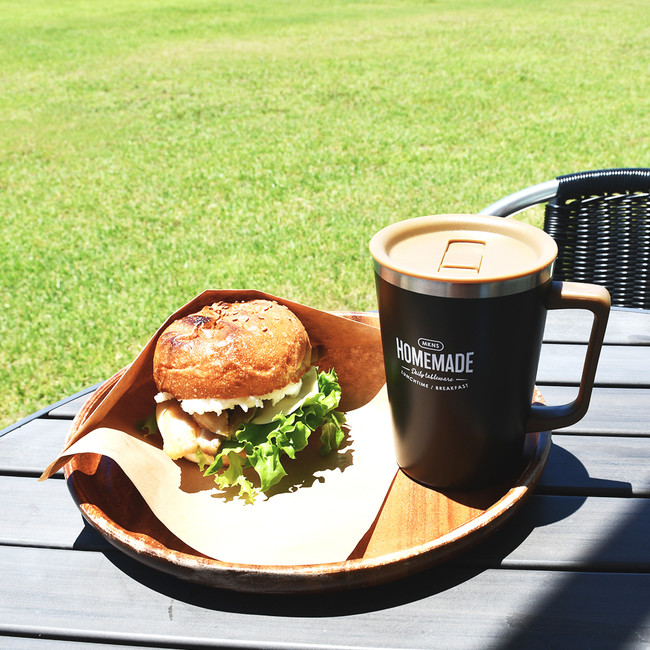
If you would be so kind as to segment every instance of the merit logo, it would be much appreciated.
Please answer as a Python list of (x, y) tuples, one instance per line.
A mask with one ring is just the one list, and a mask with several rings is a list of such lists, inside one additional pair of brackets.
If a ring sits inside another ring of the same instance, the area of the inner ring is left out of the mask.
[(418, 345), (422, 348), (427, 350), (431, 350), (437, 352), (444, 350), (444, 344), (440, 341), (423, 338), (418, 338)]

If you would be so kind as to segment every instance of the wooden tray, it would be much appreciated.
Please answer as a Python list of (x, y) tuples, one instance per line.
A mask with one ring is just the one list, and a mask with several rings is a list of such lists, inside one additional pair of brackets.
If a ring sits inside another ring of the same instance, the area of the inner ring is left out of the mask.
[[(200, 555), (168, 531), (154, 515), (120, 467), (109, 458), (95, 454), (84, 454), (73, 457), (64, 469), (69, 489), (85, 519), (113, 545), (142, 563), (182, 579), (214, 587), (261, 593), (322, 592), (381, 584), (426, 569), (468, 549), (497, 530), (521, 507), (538, 482), (546, 462), (551, 444), (550, 432), (527, 434), (520, 471), (514, 480), (506, 484), (472, 492), (442, 492), (424, 487), (398, 472), (377, 520), (346, 561), (328, 564), (285, 566), (249, 565), (226, 563)], [(121, 376), (121, 371), (97, 389), (74, 420), (69, 437), (78, 429)], [(376, 325), (376, 314), (346, 313), (341, 315)]]

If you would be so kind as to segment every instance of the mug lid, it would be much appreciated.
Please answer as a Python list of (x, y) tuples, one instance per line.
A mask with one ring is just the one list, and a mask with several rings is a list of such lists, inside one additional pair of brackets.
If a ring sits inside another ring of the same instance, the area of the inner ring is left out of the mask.
[(370, 249), (378, 273), (390, 282), (409, 288), (416, 282), (418, 291), (428, 293), (432, 291), (422, 291), (422, 281), (433, 283), (451, 283), (455, 285), (499, 285), (507, 294), (538, 285), (551, 277), (552, 265), (557, 255), (557, 246), (553, 238), (539, 228), (513, 219), (478, 215), (455, 214), (424, 216), (392, 224), (377, 233), (370, 242)]

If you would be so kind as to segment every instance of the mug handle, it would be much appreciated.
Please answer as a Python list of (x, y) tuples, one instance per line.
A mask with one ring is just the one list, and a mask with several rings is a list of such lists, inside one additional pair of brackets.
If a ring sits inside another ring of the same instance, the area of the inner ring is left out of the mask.
[(526, 432), (546, 431), (569, 426), (579, 421), (587, 412), (594, 382), (599, 357), (604, 337), (611, 304), (609, 292), (602, 286), (580, 283), (554, 281), (549, 289), (546, 300), (546, 309), (585, 309), (591, 311), (594, 317), (585, 359), (578, 395), (574, 401), (563, 405), (551, 405), (533, 404), (526, 425)]

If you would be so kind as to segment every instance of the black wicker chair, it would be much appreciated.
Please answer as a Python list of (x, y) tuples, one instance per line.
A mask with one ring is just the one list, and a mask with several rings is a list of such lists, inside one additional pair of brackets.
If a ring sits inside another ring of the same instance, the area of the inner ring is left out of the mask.
[(559, 252), (554, 271), (554, 279), (601, 284), (610, 291), (613, 306), (650, 309), (650, 168), (596, 170), (561, 176), (555, 180), (539, 184), (515, 193), (500, 200), (481, 211), (484, 215), (510, 216), (537, 204), (545, 203), (544, 229), (557, 241)]

